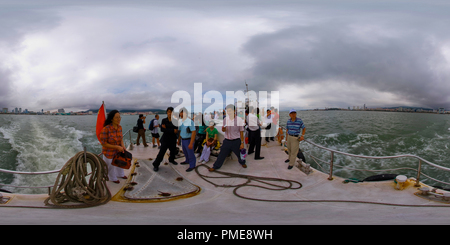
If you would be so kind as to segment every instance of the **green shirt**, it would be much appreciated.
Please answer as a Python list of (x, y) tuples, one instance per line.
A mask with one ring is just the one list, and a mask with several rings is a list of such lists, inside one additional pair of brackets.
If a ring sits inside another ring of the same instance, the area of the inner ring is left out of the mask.
[(217, 133), (218, 135), (218, 130), (215, 128), (214, 128), (211, 130), (209, 126), (206, 130), (207, 134), (208, 134), (209, 138), (214, 138)]

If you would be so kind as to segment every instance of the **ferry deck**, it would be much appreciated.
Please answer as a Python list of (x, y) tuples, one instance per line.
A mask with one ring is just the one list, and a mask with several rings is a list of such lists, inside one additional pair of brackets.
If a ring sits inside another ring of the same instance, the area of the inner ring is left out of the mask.
[[(47, 224), (58, 225), (81, 224), (103, 224), (196, 225), (307, 225), (403, 224), (448, 224), (450, 220), (450, 205), (448, 201), (435, 200), (420, 194), (420, 187), (415, 186), (414, 178), (409, 178), (402, 186), (401, 190), (394, 181), (383, 181), (352, 183), (336, 176), (329, 180), (329, 175), (314, 169), (308, 174), (300, 170), (300, 162), (290, 171), (286, 162), (287, 157), (283, 148), (275, 141), (261, 147), (262, 160), (253, 160), (254, 155), (247, 155), (247, 168), (242, 168), (234, 155), (228, 157), (222, 168), (215, 172), (209, 172), (207, 167), (198, 163), (195, 171), (185, 172), (189, 165), (167, 163), (167, 154), (157, 173), (153, 171), (152, 162), (159, 150), (151, 147), (135, 146), (130, 151), (133, 155), (133, 166), (125, 172), (129, 179), (120, 179), (120, 184), (106, 181), (113, 198), (106, 204), (87, 208), (53, 208), (45, 206), (44, 201), (49, 195), (45, 194), (30, 195), (22, 194), (2, 193), (9, 201), (0, 205), (0, 224)], [(124, 191), (124, 187), (129, 186), (134, 181), (133, 191)], [(206, 165), (211, 166), (216, 158), (212, 157)], [(183, 157), (175, 160), (179, 163), (185, 161)]]

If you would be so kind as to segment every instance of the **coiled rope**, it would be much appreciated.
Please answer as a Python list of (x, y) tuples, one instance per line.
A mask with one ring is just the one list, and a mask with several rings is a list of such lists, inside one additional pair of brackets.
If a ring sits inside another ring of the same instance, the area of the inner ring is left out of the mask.
[[(257, 199), (249, 198), (237, 193), (237, 190), (243, 187), (253, 187), (277, 191), (293, 189), (299, 189), (303, 186), (300, 182), (293, 180), (289, 180), (278, 178), (247, 175), (225, 172), (217, 170), (213, 172), (223, 175), (224, 176), (212, 176), (204, 175), (199, 172), (198, 168), (201, 167), (209, 168), (207, 165), (203, 164), (202, 165), (198, 165), (195, 169), (196, 172), (202, 179), (216, 187), (234, 188), (233, 193), (237, 196), (246, 199), (262, 201), (272, 201), (265, 199)], [(240, 178), (246, 180), (246, 182), (241, 184), (231, 185), (219, 185), (208, 179), (219, 179), (221, 178)], [(261, 183), (272, 187), (269, 187), (260, 185), (250, 184), (252, 181)], [(276, 184), (272, 182), (287, 183), (287, 186), (282, 184)]]
[[(108, 179), (108, 170), (106, 164), (103, 159), (95, 154), (88, 152), (81, 151), (79, 152), (66, 163), (60, 171), (58, 175), (49, 197), (45, 201), (45, 205), (62, 208), (80, 208), (91, 207), (105, 204), (111, 200), (111, 194), (107, 186), (106, 182)], [(79, 204), (62, 204), (67, 202), (74, 202)], [(89, 162), (91, 172), (88, 174), (88, 164)], [(89, 181), (85, 180), (90, 174)]]
[[(448, 208), (450, 205), (446, 204), (442, 205), (434, 205), (406, 204), (399, 204), (383, 202), (378, 202), (355, 200), (295, 200), (273, 199), (265, 199), (248, 197), (237, 193), (237, 190), (244, 187), (254, 187), (277, 191), (282, 190), (295, 189), (299, 189), (303, 186), (300, 182), (292, 180), (287, 180), (279, 178), (275, 178), (254, 176), (225, 172), (216, 170), (214, 173), (218, 173), (224, 176), (210, 176), (199, 173), (199, 167), (209, 168), (209, 166), (204, 164), (198, 165), (195, 169), (196, 173), (205, 181), (217, 187), (234, 188), (233, 193), (237, 196), (244, 199), (256, 201), (273, 202), (299, 202), (306, 203), (311, 202), (344, 203), (374, 204), (377, 205), (398, 206), (405, 207), (444, 207)], [(229, 185), (223, 185), (217, 184), (208, 179), (218, 179), (221, 178), (242, 178), (247, 180), (244, 184)], [(278, 185), (271, 183), (266, 182), (268, 181), (273, 181), (286, 182), (290, 184), (288, 186)], [(254, 181), (273, 186), (278, 188), (271, 188), (259, 185), (249, 184)], [(295, 183), (298, 186), (294, 186)]]

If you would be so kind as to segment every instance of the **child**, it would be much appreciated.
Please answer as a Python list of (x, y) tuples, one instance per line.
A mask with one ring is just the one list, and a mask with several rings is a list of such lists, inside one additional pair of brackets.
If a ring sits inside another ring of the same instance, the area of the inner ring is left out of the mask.
[(282, 141), (284, 138), (284, 133), (282, 128), (280, 127), (279, 127), (277, 136), (277, 140), (280, 145), (282, 145)]
[(214, 129), (214, 123), (212, 120), (209, 124), (209, 127), (205, 130), (206, 132), (206, 142), (204, 145), (204, 147), (201, 155), (199, 161), (199, 163), (207, 163), (209, 160), (211, 149), (215, 147), (217, 143), (218, 135), (218, 131), (215, 127)]

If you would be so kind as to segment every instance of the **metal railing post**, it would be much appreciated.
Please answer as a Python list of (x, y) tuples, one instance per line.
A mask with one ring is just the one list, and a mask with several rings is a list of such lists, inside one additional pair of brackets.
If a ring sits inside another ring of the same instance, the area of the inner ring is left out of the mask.
[(130, 134), (128, 130), (127, 134), (128, 132), (130, 139), (130, 150), (134, 149), (133, 148), (132, 140), (131, 133)]
[(87, 150), (85, 146), (84, 147), (83, 151), (84, 149), (84, 161), (86, 164), (87, 160)]
[(331, 155), (330, 168), (330, 174), (328, 178), (328, 180), (333, 180), (332, 173), (333, 175), (333, 165), (334, 157), (334, 153), (335, 152), (331, 151)]
[(419, 158), (419, 164), (417, 174), (415, 187), (420, 187), (420, 183), (421, 167), (422, 162)]

